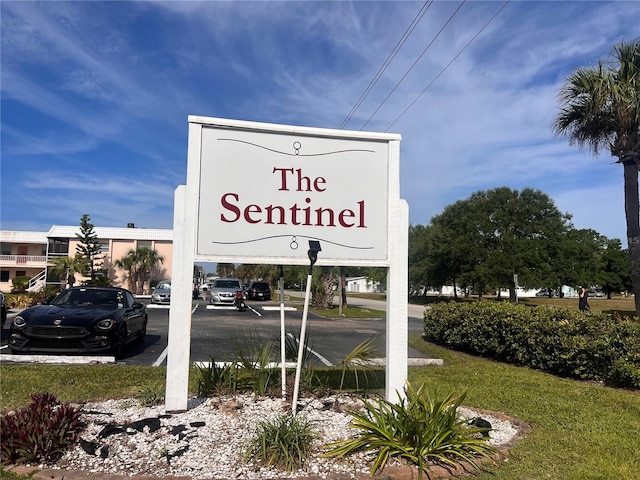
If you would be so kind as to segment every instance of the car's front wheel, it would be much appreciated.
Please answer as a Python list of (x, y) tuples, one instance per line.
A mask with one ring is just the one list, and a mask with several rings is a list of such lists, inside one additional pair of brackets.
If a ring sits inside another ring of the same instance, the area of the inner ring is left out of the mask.
[(115, 336), (112, 348), (112, 352), (116, 360), (120, 359), (124, 353), (127, 335), (126, 330), (126, 326), (123, 325), (117, 332)]

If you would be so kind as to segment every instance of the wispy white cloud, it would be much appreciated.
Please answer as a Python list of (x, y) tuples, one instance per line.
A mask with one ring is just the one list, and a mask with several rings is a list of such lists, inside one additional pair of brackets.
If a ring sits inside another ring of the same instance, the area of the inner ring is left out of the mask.
[[(187, 114), (338, 128), (422, 4), (408, 2), (143, 2), (2, 2), (2, 222), (26, 223), (13, 213), (14, 199), (28, 192), (28, 205), (56, 205), (50, 217), (71, 218), (67, 223), (77, 223), (78, 213), (89, 213), (106, 225), (120, 225), (132, 221), (170, 228), (174, 187), (185, 181)], [(538, 188), (551, 195), (562, 210), (572, 212), (577, 225), (615, 233), (615, 221), (624, 228), (621, 179), (605, 154), (596, 159), (553, 136), (552, 123), (557, 110), (556, 94), (564, 78), (577, 66), (593, 64), (607, 55), (614, 43), (637, 35), (638, 2), (577, 2), (512, 2), (390, 129), (402, 134), (401, 189), (410, 206), (411, 222), (424, 224), (447, 205), (478, 190), (501, 186)], [(468, 2), (369, 123), (366, 129), (384, 131), (502, 6), (502, 2)], [(360, 129), (457, 7), (459, 2), (435, 2), (346, 128)], [(584, 200), (600, 196), (613, 214), (584, 207)]]

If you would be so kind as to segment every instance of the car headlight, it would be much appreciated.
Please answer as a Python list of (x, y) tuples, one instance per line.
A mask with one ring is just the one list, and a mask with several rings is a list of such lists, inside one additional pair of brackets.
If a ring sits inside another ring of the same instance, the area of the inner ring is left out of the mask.
[(95, 327), (99, 330), (108, 330), (112, 328), (115, 324), (115, 321), (112, 319), (105, 319), (96, 323)]
[(22, 329), (26, 327), (27, 323), (25, 319), (24, 318), (20, 316), (16, 316), (13, 320), (13, 324), (14, 328), (18, 329)]

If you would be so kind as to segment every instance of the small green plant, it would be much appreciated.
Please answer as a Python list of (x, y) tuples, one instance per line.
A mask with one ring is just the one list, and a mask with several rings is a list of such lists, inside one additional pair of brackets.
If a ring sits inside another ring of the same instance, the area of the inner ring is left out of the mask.
[(165, 385), (163, 382), (157, 382), (152, 384), (147, 385), (141, 388), (136, 396), (136, 398), (142, 406), (151, 406), (160, 404), (164, 401)]
[(213, 357), (209, 355), (209, 364), (204, 366), (196, 364), (195, 366), (197, 374), (197, 388), (198, 396), (204, 397), (209, 396), (215, 393), (220, 393), (226, 391), (234, 392), (237, 388), (237, 365), (234, 363), (225, 364), (221, 366), (217, 365)]
[(244, 458), (247, 461), (256, 458), (266, 465), (281, 469), (290, 473), (302, 467), (310, 455), (312, 449), (311, 445), (315, 435), (312, 422), (300, 415), (290, 413), (281, 414), (272, 420), (265, 420), (259, 424), (253, 437), (246, 442)]
[(346, 373), (348, 370), (352, 369), (354, 374), (356, 386), (356, 390), (359, 390), (359, 379), (358, 372), (362, 372), (366, 382), (368, 376), (367, 363), (372, 359), (380, 356), (379, 351), (375, 345), (375, 342), (380, 335), (375, 335), (367, 339), (366, 339), (354, 348), (340, 363), (342, 369), (342, 373), (339, 390), (342, 391), (343, 389)]
[(466, 395), (456, 397), (449, 395), (443, 398), (427, 394), (424, 385), (416, 390), (409, 383), (405, 389), (406, 397), (396, 404), (383, 399), (378, 399), (376, 404), (363, 400), (364, 412), (349, 412), (353, 419), (350, 426), (359, 431), (356, 437), (328, 444), (324, 456), (342, 457), (360, 450), (376, 450), (378, 455), (369, 472), (372, 476), (384, 467), (391, 456), (404, 458), (418, 467), (419, 477), (429, 470), (430, 464), (436, 463), (454, 467), (465, 461), (478, 468), (475, 462), (478, 455), (488, 457), (497, 450), (483, 439), (481, 434), (486, 433), (487, 429), (469, 426), (466, 420), (460, 419), (457, 410)]
[(4, 463), (54, 462), (63, 455), (65, 449), (76, 442), (82, 426), (79, 420), (80, 411), (69, 405), (60, 405), (56, 397), (52, 394), (45, 393), (31, 395), (31, 404), (13, 413), (0, 416), (0, 437), (2, 441), (0, 448), (0, 460)]

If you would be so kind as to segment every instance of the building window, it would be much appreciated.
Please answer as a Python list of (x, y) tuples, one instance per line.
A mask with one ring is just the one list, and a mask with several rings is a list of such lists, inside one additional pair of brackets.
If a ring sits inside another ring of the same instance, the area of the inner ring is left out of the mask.
[(11, 255), (11, 244), (4, 244), (4, 242), (1, 246), (1, 254), (4, 255)]
[(49, 238), (49, 254), (56, 255), (68, 255), (69, 251), (69, 239), (63, 239)]
[(98, 241), (100, 248), (100, 253), (104, 254), (108, 254), (109, 252), (109, 241), (107, 240), (98, 240)]
[(9, 282), (10, 278), (10, 272), (7, 270), (1, 270), (0, 273), (0, 282)]
[(27, 276), (27, 272), (25, 271), (16, 271), (16, 277), (23, 277)]
[(137, 244), (137, 248), (145, 248), (152, 249), (152, 241), (147, 240), (143, 241), (144, 240), (138, 240)]

